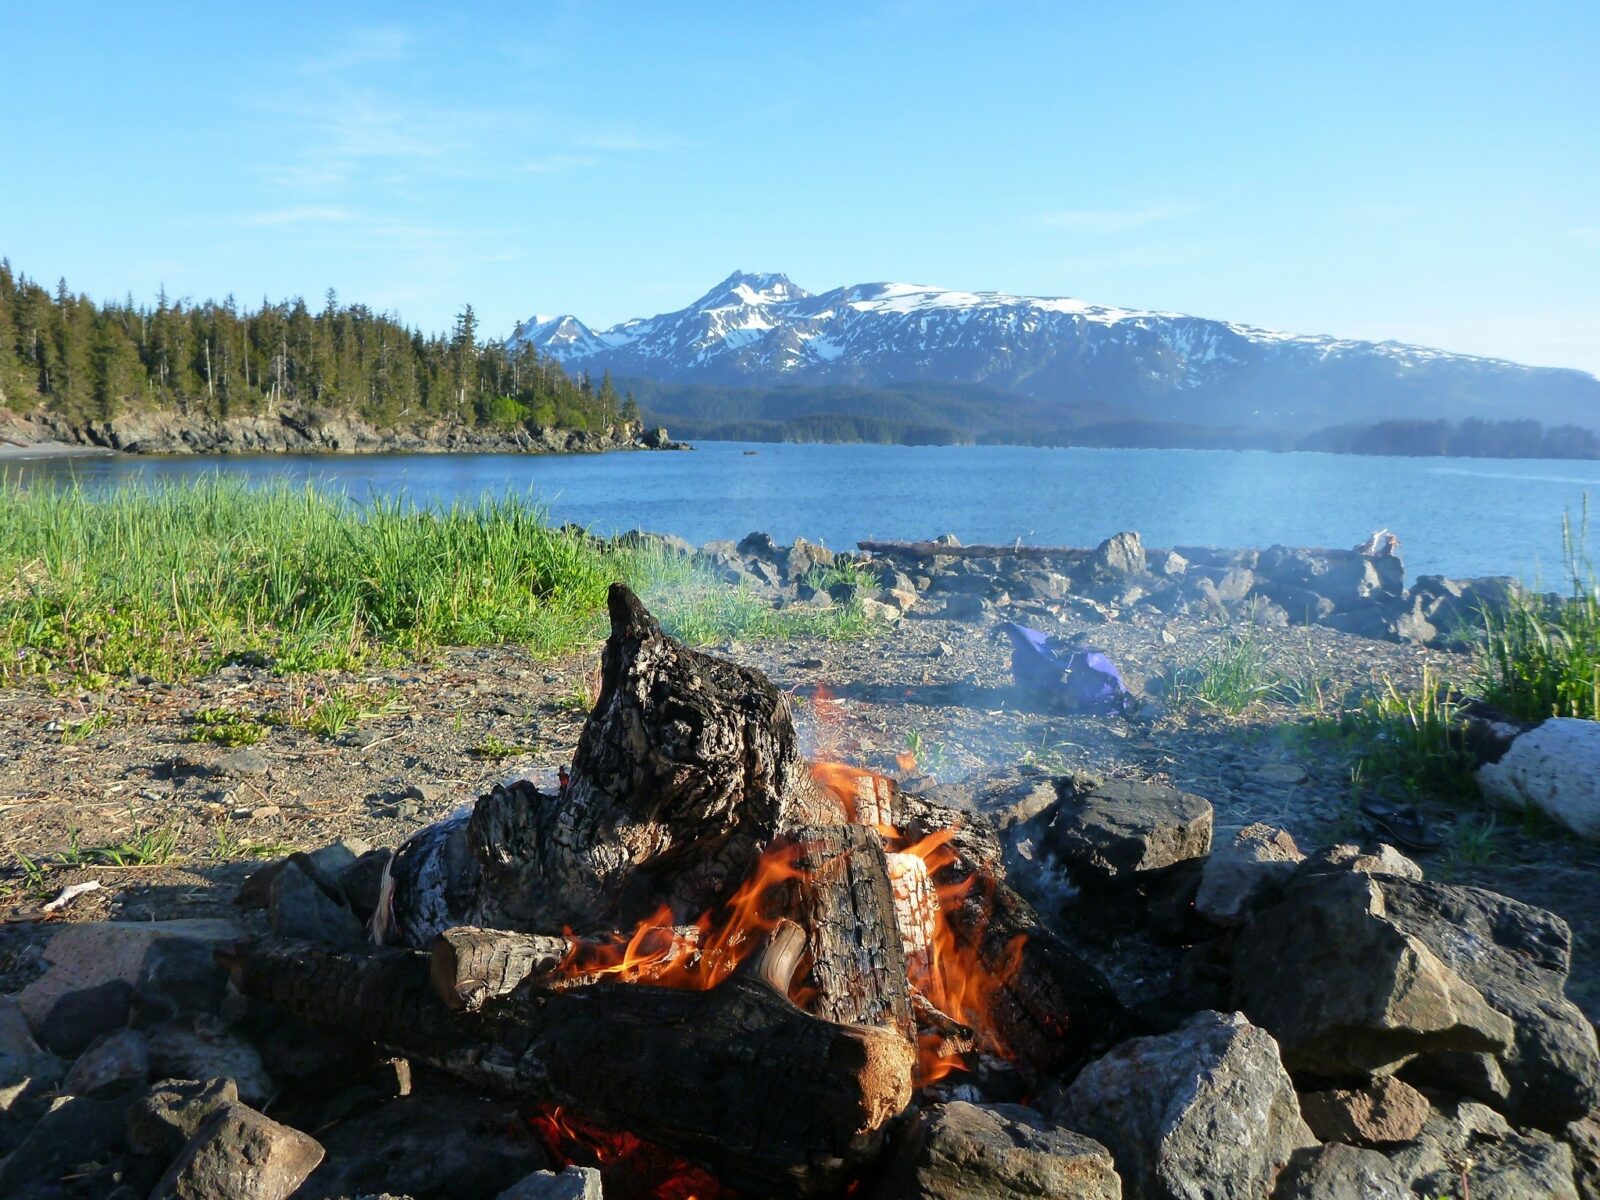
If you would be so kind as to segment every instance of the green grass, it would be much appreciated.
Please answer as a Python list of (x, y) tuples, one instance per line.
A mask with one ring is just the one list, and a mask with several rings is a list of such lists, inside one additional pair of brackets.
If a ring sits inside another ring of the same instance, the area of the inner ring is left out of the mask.
[(0, 685), (35, 679), (97, 683), (140, 673), (176, 681), (234, 662), (262, 663), (285, 675), (421, 657), (440, 646), (515, 643), (550, 656), (602, 635), (605, 589), (612, 580), (626, 580), (654, 604), (669, 629), (698, 644), (732, 637), (859, 636), (868, 629), (858, 605), (775, 611), (762, 599), (701, 579), (690, 563), (640, 549), (600, 546), (582, 533), (550, 527), (545, 510), (526, 497), (487, 498), (435, 512), (398, 499), (356, 505), (336, 491), (282, 484), (255, 488), (216, 475), (191, 482), (127, 486), (111, 491), (24, 486), (0, 479)]
[(1531, 721), (1553, 716), (1600, 719), (1600, 584), (1587, 550), (1588, 510), (1586, 501), (1576, 529), (1569, 515), (1563, 515), (1564, 574), (1569, 593), (1553, 603), (1536, 594), (1518, 591), (1505, 610), (1483, 612), (1484, 636), (1480, 657), (1485, 682), (1484, 699), (1514, 716)]
[(57, 857), (62, 866), (93, 866), (119, 868), (141, 867), (167, 864), (178, 857), (179, 829), (163, 828), (145, 832), (123, 842), (88, 848), (81, 846), (78, 831), (70, 830), (68, 849)]
[(196, 711), (193, 715), (189, 736), (191, 741), (212, 743), (233, 747), (254, 745), (262, 740), (268, 734), (265, 725), (225, 708), (206, 708)]
[(212, 851), (212, 857), (222, 861), (276, 859), (292, 853), (298, 848), (290, 843), (279, 841), (258, 841), (236, 836), (228, 824), (217, 827), (215, 842)]
[(1238, 714), (1271, 697), (1281, 684), (1279, 676), (1270, 669), (1267, 651), (1254, 630), (1229, 634), (1211, 647), (1196, 665), (1178, 670), (1173, 676), (1169, 691), (1173, 704), (1178, 707), (1199, 706), (1231, 714)]
[(536, 753), (536, 748), (528, 745), (510, 743), (496, 735), (490, 733), (479, 743), (471, 749), (470, 753), (477, 757), (498, 760)]

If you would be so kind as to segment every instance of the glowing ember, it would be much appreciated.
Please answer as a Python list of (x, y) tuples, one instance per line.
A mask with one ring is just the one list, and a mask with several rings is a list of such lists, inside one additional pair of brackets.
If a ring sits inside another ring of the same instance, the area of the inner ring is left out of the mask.
[(604, 1195), (622, 1200), (737, 1200), (737, 1194), (703, 1169), (673, 1155), (667, 1151), (628, 1132), (611, 1131), (567, 1112), (559, 1105), (544, 1105), (529, 1121), (558, 1169), (571, 1164), (600, 1170)]

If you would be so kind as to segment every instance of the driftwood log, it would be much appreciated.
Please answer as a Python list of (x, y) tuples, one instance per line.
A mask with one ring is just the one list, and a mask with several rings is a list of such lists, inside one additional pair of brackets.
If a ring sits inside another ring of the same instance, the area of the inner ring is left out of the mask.
[(299, 943), (265, 942), (236, 951), (230, 963), (240, 990), (312, 1022), (351, 1030), (464, 1079), (517, 1096), (569, 1105), (595, 1120), (636, 1134), (704, 1166), (726, 1182), (756, 1195), (811, 1196), (834, 1192), (878, 1153), (887, 1124), (911, 1102), (915, 1051), (898, 1030), (839, 1024), (801, 1012), (785, 995), (805, 941), (794, 925), (781, 925), (767, 949), (718, 986), (702, 992), (607, 982), (545, 995), (523, 990), (487, 1003), (476, 1013), (454, 1012), (440, 1004), (430, 978), (430, 956), (407, 950), (336, 952)]
[(748, 875), (760, 853), (787, 824), (843, 821), (839, 806), (812, 783), (786, 697), (758, 671), (691, 650), (666, 634), (633, 592), (615, 583), (607, 596), (611, 631), (603, 651), (600, 695), (583, 728), (568, 779), (560, 791), (546, 791), (526, 781), (497, 787), (477, 801), (469, 819), (426, 829), (395, 855), (382, 926), (386, 942), (422, 949), (447, 928), (463, 925), (530, 932), (615, 930), (638, 922), (667, 907), (674, 922), (691, 920), (721, 901)]

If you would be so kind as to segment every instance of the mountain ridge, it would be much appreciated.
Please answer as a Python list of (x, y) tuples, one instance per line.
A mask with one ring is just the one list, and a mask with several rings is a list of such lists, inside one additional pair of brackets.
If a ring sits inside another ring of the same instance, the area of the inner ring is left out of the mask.
[(1050, 405), (1109, 404), (1138, 419), (1288, 430), (1355, 420), (1527, 417), (1555, 424), (1574, 421), (1600, 429), (1600, 379), (1577, 370), (1531, 366), (1404, 343), (1288, 333), (1186, 314), (1125, 308), (1066, 297), (1019, 296), (997, 291), (967, 292), (916, 284), (876, 282), (811, 293), (780, 273), (735, 271), (684, 308), (595, 330), (571, 314), (522, 322), (511, 335), (572, 369), (665, 383), (764, 388), (843, 385), (870, 388), (920, 384), (975, 384)]

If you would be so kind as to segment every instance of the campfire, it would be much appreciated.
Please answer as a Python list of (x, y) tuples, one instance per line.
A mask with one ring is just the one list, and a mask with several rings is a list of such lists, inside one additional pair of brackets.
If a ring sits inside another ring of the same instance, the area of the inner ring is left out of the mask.
[(560, 786), (547, 790), (525, 780), (495, 787), (469, 811), (415, 835), (391, 860), (373, 928), (381, 947), (348, 952), (269, 940), (244, 949), (235, 965), (240, 987), (306, 1019), (350, 1028), (444, 1071), (535, 1103), (534, 1129), (557, 1160), (602, 1168), (609, 1197), (841, 1196), (881, 1166), (886, 1140), (919, 1098), (1018, 1100), (1119, 1038), (1123, 1015), (1097, 973), (1049, 932), (1007, 881), (1000, 844), (988, 823), (898, 788), (892, 779), (843, 763), (805, 763), (786, 697), (758, 671), (690, 650), (665, 634), (636, 596), (619, 584), (611, 588), (600, 692)]

